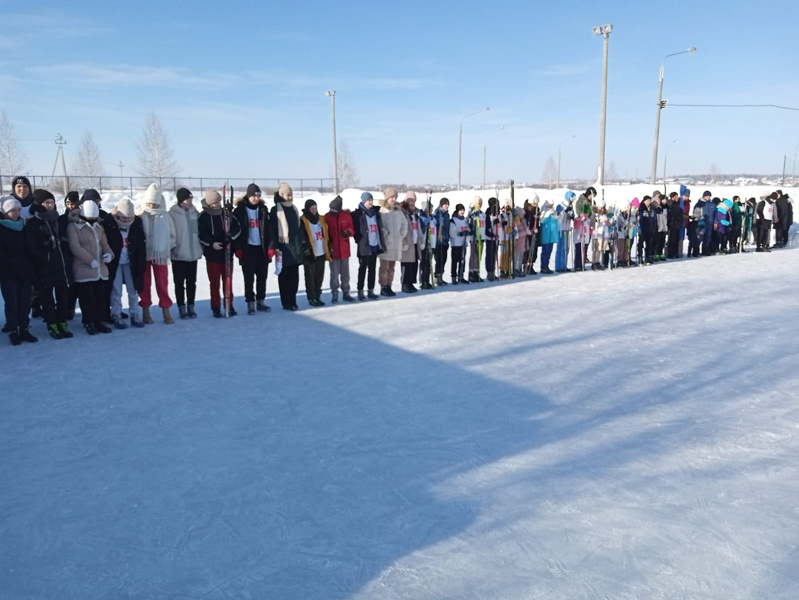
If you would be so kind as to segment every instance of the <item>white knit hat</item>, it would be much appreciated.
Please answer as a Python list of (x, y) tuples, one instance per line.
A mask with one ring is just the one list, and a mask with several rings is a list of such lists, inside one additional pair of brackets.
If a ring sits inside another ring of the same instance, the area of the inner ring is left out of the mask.
[(285, 182), (280, 182), (278, 189), (278, 193), (283, 199), (287, 199), (288, 194), (292, 193), (292, 189), (290, 185)]
[(120, 199), (116, 206), (116, 211), (118, 215), (123, 217), (130, 218), (135, 216), (134, 206), (131, 200), (127, 197), (122, 197), (124, 198)]
[(164, 202), (163, 196), (157, 184), (153, 182), (146, 190), (142, 199), (142, 203), (147, 204), (151, 204), (159, 206), (163, 206)]
[(88, 219), (97, 219), (99, 216), (99, 208), (94, 201), (89, 200), (85, 201), (81, 204), (81, 217)]
[(15, 209), (21, 209), (21, 203), (15, 198), (11, 196), (4, 196), (2, 199), (2, 212), (7, 213)]

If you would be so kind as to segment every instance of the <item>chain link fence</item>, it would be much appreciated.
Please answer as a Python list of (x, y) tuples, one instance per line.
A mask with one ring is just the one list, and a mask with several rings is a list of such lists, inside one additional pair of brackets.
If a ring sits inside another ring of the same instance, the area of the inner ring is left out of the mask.
[[(87, 177), (73, 176), (68, 178), (36, 175), (26, 175), (34, 189), (43, 188), (55, 193), (65, 194), (71, 190), (81, 191), (92, 188), (101, 192), (123, 192), (132, 196), (137, 192), (143, 191), (153, 182), (158, 183), (162, 191), (175, 192), (184, 186), (197, 196), (201, 196), (208, 189), (221, 190), (223, 186), (233, 187), (236, 196), (243, 195), (249, 183), (256, 183), (261, 188), (264, 195), (271, 194), (277, 190), (279, 183), (286, 182), (291, 186), (295, 194), (300, 197), (317, 193), (332, 193), (335, 186), (335, 178), (276, 178), (272, 177), (256, 178), (188, 177), (165, 177), (156, 179), (141, 177), (107, 176)], [(0, 175), (0, 186), (3, 194), (10, 194), (13, 176)]]

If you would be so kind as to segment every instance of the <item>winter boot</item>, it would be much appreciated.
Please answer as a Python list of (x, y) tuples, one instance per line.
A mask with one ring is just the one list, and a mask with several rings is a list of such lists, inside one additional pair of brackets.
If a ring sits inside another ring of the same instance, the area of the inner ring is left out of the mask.
[(174, 322), (171, 316), (169, 308), (163, 308), (162, 306), (163, 319), (165, 324), (173, 324)]
[(354, 302), (355, 298), (352, 297), (349, 292), (344, 292), (342, 296), (342, 299), (346, 302)]
[(99, 333), (95, 328), (93, 324), (91, 323), (84, 323), (83, 325), (87, 333), (92, 336), (98, 335)]
[(462, 277), (459, 278), (459, 283), (463, 284), (467, 284), (472, 283), (466, 279)]
[(325, 304), (321, 299), (321, 297), (317, 297), (316, 300), (316, 305), (317, 307), (321, 307), (326, 306), (326, 302)]
[(14, 331), (7, 323), (3, 326), (2, 331), (2, 333), (16, 333), (15, 329)]
[(73, 336), (72, 332), (69, 331), (68, 327), (66, 322), (62, 322), (58, 324), (60, 329), (61, 337), (64, 339), (72, 338)]
[(131, 327), (137, 328), (141, 328), (145, 327), (145, 324), (141, 321), (143, 320), (139, 319), (138, 315), (132, 313), (130, 317), (130, 323)]
[(188, 319), (189, 317), (187, 310), (185, 306), (186, 305), (178, 305), (179, 314), (179, 318), (182, 319)]
[(360, 301), (364, 301), (367, 299), (363, 290), (358, 290), (357, 295), (358, 300)]
[(17, 346), (21, 345), (21, 339), (18, 331), (16, 330), (11, 330), (9, 333), (9, 340), (12, 346)]
[(331, 300), (333, 304), (337, 304), (338, 302), (338, 292), (335, 291), (331, 293), (332, 298), (331, 299)]
[(48, 332), (50, 336), (54, 339), (62, 339), (63, 337), (58, 323), (54, 323), (47, 325)]
[(142, 307), (142, 322), (148, 325), (153, 324), (153, 320), (150, 313), (150, 307)]
[(256, 313), (255, 302), (253, 301), (248, 301), (247, 304), (247, 314), (250, 315), (255, 315)]
[(396, 296), (396, 294), (392, 289), (391, 285), (385, 287), (387, 287), (388, 296), (392, 297)]
[(116, 315), (112, 315), (112, 322), (115, 328), (119, 330), (123, 330), (127, 328), (127, 325), (121, 317), (122, 316)]
[(187, 304), (187, 313), (189, 318), (192, 319), (198, 318), (194, 308), (194, 303), (189, 303), (191, 304)]
[(389, 297), (390, 295), (388, 286), (381, 286), (381, 290), (380, 295), (382, 296)]
[(270, 307), (266, 305), (264, 300), (257, 300), (256, 305), (256, 310), (259, 312), (268, 312), (272, 309)]
[(237, 312), (235, 309), (232, 304), (231, 304), (230, 308), (228, 312), (229, 316), (234, 317), (232, 316), (237, 316), (238, 313)]
[(29, 328), (19, 328), (19, 336), (22, 342), (34, 343), (38, 342), (38, 338), (37, 338), (30, 332)]
[(441, 275), (435, 275), (435, 285), (438, 286), (442, 286), (444, 285), (443, 278)]
[(212, 313), (214, 318), (220, 318), (224, 317), (223, 313), (222, 313), (220, 308), (212, 308)]
[(375, 294), (373, 289), (369, 289), (371, 290), (368, 290), (367, 297), (372, 300), (376, 300), (380, 298), (379, 297), (377, 294)]
[(97, 332), (105, 334), (110, 333), (113, 331), (101, 321), (98, 321), (94, 323), (94, 328)]

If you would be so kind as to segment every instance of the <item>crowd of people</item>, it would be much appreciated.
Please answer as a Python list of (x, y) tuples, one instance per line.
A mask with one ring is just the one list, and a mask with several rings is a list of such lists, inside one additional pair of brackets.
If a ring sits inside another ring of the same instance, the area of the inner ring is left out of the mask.
[[(421, 289), (483, 282), (483, 268), (489, 281), (534, 275), (536, 261), (542, 274), (649, 265), (656, 261), (742, 252), (752, 238), (758, 253), (786, 245), (793, 220), (791, 199), (780, 190), (758, 199), (715, 199), (708, 190), (692, 205), (690, 190), (684, 187), (666, 197), (658, 191), (620, 207), (606, 205), (592, 186), (579, 196), (570, 190), (559, 204), (533, 196), (521, 205), (489, 197), (485, 211), (478, 195), (468, 207), (458, 203), (451, 212), (447, 197), (433, 206), (429, 196), (418, 208), (416, 192), (408, 191), (400, 203), (396, 188), (387, 188), (378, 202), (366, 191), (355, 211), (344, 210), (342, 198), (336, 195), (323, 216), (314, 200), (307, 200), (302, 211), (294, 205), (292, 187), (281, 182), (269, 209), (258, 186), (252, 183), (234, 206), (216, 190), (206, 190), (198, 211), (191, 191), (182, 187), (176, 194), (177, 203), (169, 209), (156, 183), (148, 187), (137, 211), (129, 198), (123, 197), (109, 213), (102, 209), (102, 196), (94, 189), (67, 193), (64, 214), (58, 214), (54, 195), (46, 189), (32, 189), (26, 176), (14, 178), (12, 195), (0, 199), (0, 283), (5, 309), (5, 328), (12, 345), (38, 341), (29, 328), (31, 316), (45, 321), (49, 335), (57, 340), (74, 337), (68, 323), (74, 318), (78, 302), (85, 333), (93, 335), (152, 324), (153, 283), (164, 323), (172, 325), (169, 266), (180, 319), (196, 319), (195, 302), (199, 259), (204, 256), (213, 317), (236, 316), (231, 281), (236, 260), (244, 277), (244, 298), (249, 316), (272, 310), (265, 302), (268, 267), (274, 260), (283, 310), (298, 311), (299, 268), (303, 266), (307, 301), (311, 307), (325, 306), (321, 293), (328, 263), (331, 302), (356, 302), (396, 296), (393, 285), (398, 262), (402, 293), (412, 294)], [(358, 260), (356, 295), (352, 294), (350, 274), (351, 240)], [(445, 279), (449, 260), (449, 282)]]

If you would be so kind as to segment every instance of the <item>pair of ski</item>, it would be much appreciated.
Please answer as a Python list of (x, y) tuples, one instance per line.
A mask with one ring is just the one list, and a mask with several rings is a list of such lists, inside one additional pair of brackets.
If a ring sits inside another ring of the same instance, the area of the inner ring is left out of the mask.
[(227, 192), (227, 185), (224, 185), (222, 195), (223, 208), (222, 209), (222, 219), (224, 239), (225, 264), (223, 288), (223, 296), (224, 314), (225, 318), (230, 318), (232, 305), (232, 273), (231, 222), (232, 218), (234, 190), (231, 185), (228, 197)]

